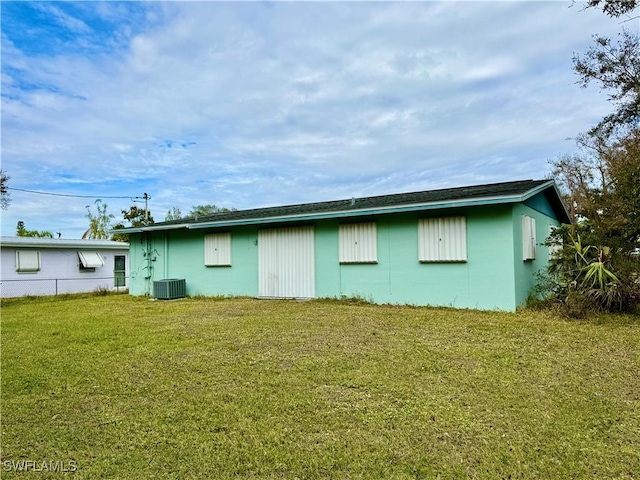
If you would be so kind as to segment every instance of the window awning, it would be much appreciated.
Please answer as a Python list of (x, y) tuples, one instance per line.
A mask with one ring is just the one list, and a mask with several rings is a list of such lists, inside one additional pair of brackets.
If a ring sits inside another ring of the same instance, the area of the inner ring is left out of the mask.
[(78, 251), (78, 255), (81, 263), (84, 268), (96, 268), (104, 266), (104, 262), (102, 256), (97, 252), (84, 252)]
[(41, 268), (40, 251), (20, 250), (16, 250), (16, 271), (22, 273), (33, 273), (38, 272)]

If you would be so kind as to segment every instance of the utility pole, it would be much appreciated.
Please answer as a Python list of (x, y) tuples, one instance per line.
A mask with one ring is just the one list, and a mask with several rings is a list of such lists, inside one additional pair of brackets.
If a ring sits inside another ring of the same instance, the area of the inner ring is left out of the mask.
[(144, 223), (146, 227), (148, 224), (148, 201), (149, 197), (147, 193), (145, 192), (143, 197), (145, 201), (145, 218)]

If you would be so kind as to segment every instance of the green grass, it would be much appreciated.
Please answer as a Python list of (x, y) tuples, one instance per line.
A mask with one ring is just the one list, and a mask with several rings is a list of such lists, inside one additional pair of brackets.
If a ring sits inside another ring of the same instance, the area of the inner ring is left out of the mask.
[(10, 466), (19, 461), (52, 462), (75, 462), (74, 478), (162, 479), (205, 478), (386, 478), (629, 478), (640, 478), (640, 320), (634, 316), (603, 316), (587, 321), (564, 321), (544, 312), (499, 313), (442, 309), (382, 306), (322, 300), (308, 302), (237, 299), (188, 299), (163, 303), (125, 295), (3, 300), (1, 326), (2, 478), (60, 478), (61, 472), (17, 472)]

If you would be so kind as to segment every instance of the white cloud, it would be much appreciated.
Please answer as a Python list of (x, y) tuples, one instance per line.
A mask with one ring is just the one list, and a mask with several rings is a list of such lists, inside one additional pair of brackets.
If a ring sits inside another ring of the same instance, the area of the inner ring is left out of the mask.
[[(612, 33), (620, 27), (600, 13), (567, 8), (568, 2), (268, 3), (173, 2), (169, 3), (94, 3), (53, 4), (46, 7), (56, 24), (67, 29), (72, 39), (63, 44), (28, 45), (9, 31), (3, 34), (2, 165), (12, 175), (11, 186), (44, 190), (68, 188), (95, 181), (90, 193), (136, 195), (151, 193), (153, 213), (158, 221), (172, 205), (186, 211), (199, 202), (244, 208), (476, 183), (542, 176), (548, 159), (567, 146), (565, 139), (591, 126), (608, 108), (601, 95), (575, 87), (570, 56), (591, 44), (591, 33)], [(29, 228), (47, 228), (52, 218), (72, 218), (59, 223), (73, 226), (65, 236), (77, 236), (84, 219), (84, 201), (43, 202), (43, 214), (35, 215), (37, 198), (27, 202), (17, 193), (3, 223), (3, 234), (12, 233), (15, 218), (26, 220)], [(125, 199), (111, 201), (114, 214), (131, 202)], [(196, 142), (188, 148), (168, 147), (166, 142)]]
[(65, 13), (65, 12), (51, 3), (34, 3), (35, 7), (40, 10), (62, 27), (76, 33), (86, 33), (90, 31), (90, 28), (81, 20)]

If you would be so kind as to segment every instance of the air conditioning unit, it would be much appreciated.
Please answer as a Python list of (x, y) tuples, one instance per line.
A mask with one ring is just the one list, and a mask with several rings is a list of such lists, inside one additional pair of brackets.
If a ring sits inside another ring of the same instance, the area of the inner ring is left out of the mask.
[(153, 282), (153, 294), (155, 298), (168, 300), (173, 299), (182, 298), (186, 296), (186, 279), (165, 279), (163, 280)]

